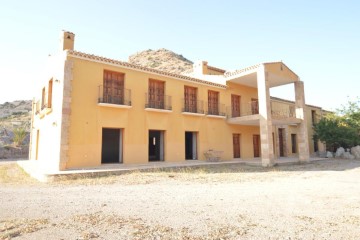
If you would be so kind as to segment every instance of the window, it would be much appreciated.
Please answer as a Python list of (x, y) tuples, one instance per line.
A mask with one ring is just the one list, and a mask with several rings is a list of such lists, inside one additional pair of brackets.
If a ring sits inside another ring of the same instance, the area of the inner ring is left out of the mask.
[(47, 102), (47, 106), (48, 108), (52, 108), (52, 93), (53, 83), (53, 79), (51, 79), (48, 84), (48, 94), (47, 98), (48, 98)]
[(238, 95), (231, 95), (231, 103), (232, 117), (240, 117), (240, 103), (241, 97)]
[(165, 109), (165, 97), (164, 93), (165, 89), (165, 83), (161, 81), (150, 79), (149, 81), (149, 85), (148, 102), (148, 106), (146, 107), (160, 109)]
[(313, 110), (311, 111), (312, 123), (314, 126), (316, 123), (316, 112), (317, 111)]
[(193, 87), (185, 86), (184, 89), (184, 111), (186, 112), (197, 113), (197, 88)]
[(46, 94), (47, 96), (46, 92), (46, 88), (44, 87), (42, 90), (42, 97), (41, 106), (41, 110), (42, 110), (47, 107), (47, 101)]
[(219, 115), (219, 92), (209, 90), (208, 93), (208, 114), (211, 115)]
[(252, 98), (251, 101), (251, 110), (252, 114), (259, 114), (259, 108), (258, 99)]
[(109, 71), (105, 70), (104, 72), (103, 85), (103, 103), (120, 104), (124, 104), (124, 78), (125, 74), (116, 72)]

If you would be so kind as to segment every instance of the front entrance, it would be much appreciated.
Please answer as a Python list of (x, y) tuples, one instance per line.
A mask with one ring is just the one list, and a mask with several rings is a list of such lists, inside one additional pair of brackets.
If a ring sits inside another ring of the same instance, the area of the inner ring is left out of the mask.
[(197, 158), (197, 133), (195, 132), (185, 132), (185, 159), (188, 160), (196, 160)]
[(233, 157), (236, 158), (240, 158), (240, 134), (233, 134)]
[(284, 157), (285, 155), (285, 146), (286, 142), (284, 142), (285, 140), (285, 129), (281, 128), (278, 129), (279, 143), (279, 153), (280, 157)]
[(253, 145), (254, 157), (260, 157), (261, 148), (260, 141), (260, 135), (253, 135)]
[(163, 131), (153, 130), (149, 130), (149, 161), (164, 161), (164, 133)]
[(102, 164), (107, 163), (122, 163), (122, 133), (121, 129), (102, 128), (102, 153), (101, 162)]

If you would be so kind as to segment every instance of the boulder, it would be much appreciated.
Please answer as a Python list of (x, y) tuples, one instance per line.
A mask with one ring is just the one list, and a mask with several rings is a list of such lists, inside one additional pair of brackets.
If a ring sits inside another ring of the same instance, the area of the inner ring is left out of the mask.
[(326, 153), (326, 157), (329, 158), (333, 158), (333, 153), (328, 151)]
[(351, 149), (351, 153), (356, 159), (360, 159), (360, 146), (359, 145), (355, 147), (352, 147)]
[(319, 151), (318, 153), (318, 157), (323, 158), (327, 157), (327, 153), (324, 151)]
[(345, 149), (342, 147), (341, 147), (337, 149), (335, 155), (335, 157), (341, 158), (341, 156), (342, 158), (345, 152)]
[(355, 159), (355, 158), (350, 152), (346, 152), (343, 154), (343, 158), (348, 159)]

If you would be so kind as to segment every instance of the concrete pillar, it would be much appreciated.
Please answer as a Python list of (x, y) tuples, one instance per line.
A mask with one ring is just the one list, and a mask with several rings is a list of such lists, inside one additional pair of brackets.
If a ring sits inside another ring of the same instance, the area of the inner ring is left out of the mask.
[(272, 130), (271, 107), (270, 103), (269, 82), (268, 84), (267, 74), (265, 71), (265, 66), (262, 64), (257, 73), (258, 100), (259, 106), (260, 128), (261, 154), (262, 164), (265, 167), (274, 166), (274, 156), (273, 147)]
[(297, 118), (302, 120), (300, 124), (298, 126), (298, 139), (299, 157), (299, 161), (302, 162), (308, 162), (310, 157), (309, 152), (308, 131), (307, 124), (307, 120), (305, 110), (305, 103), (304, 88), (304, 84), (302, 81), (298, 81), (294, 83), (295, 93), (295, 106), (296, 118)]

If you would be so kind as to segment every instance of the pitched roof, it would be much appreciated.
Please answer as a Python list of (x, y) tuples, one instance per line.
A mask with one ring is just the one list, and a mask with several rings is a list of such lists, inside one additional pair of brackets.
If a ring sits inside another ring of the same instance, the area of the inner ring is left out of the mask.
[(123, 67), (146, 72), (170, 77), (175, 78), (182, 80), (189, 81), (221, 88), (226, 88), (226, 85), (221, 84), (203, 80), (191, 77), (173, 73), (171, 73), (155, 69), (144, 67), (139, 65), (133, 64), (126, 62), (112, 59), (90, 54), (85, 53), (73, 50), (68, 50), (67, 53), (70, 56), (82, 59), (99, 62), (117, 65)]

